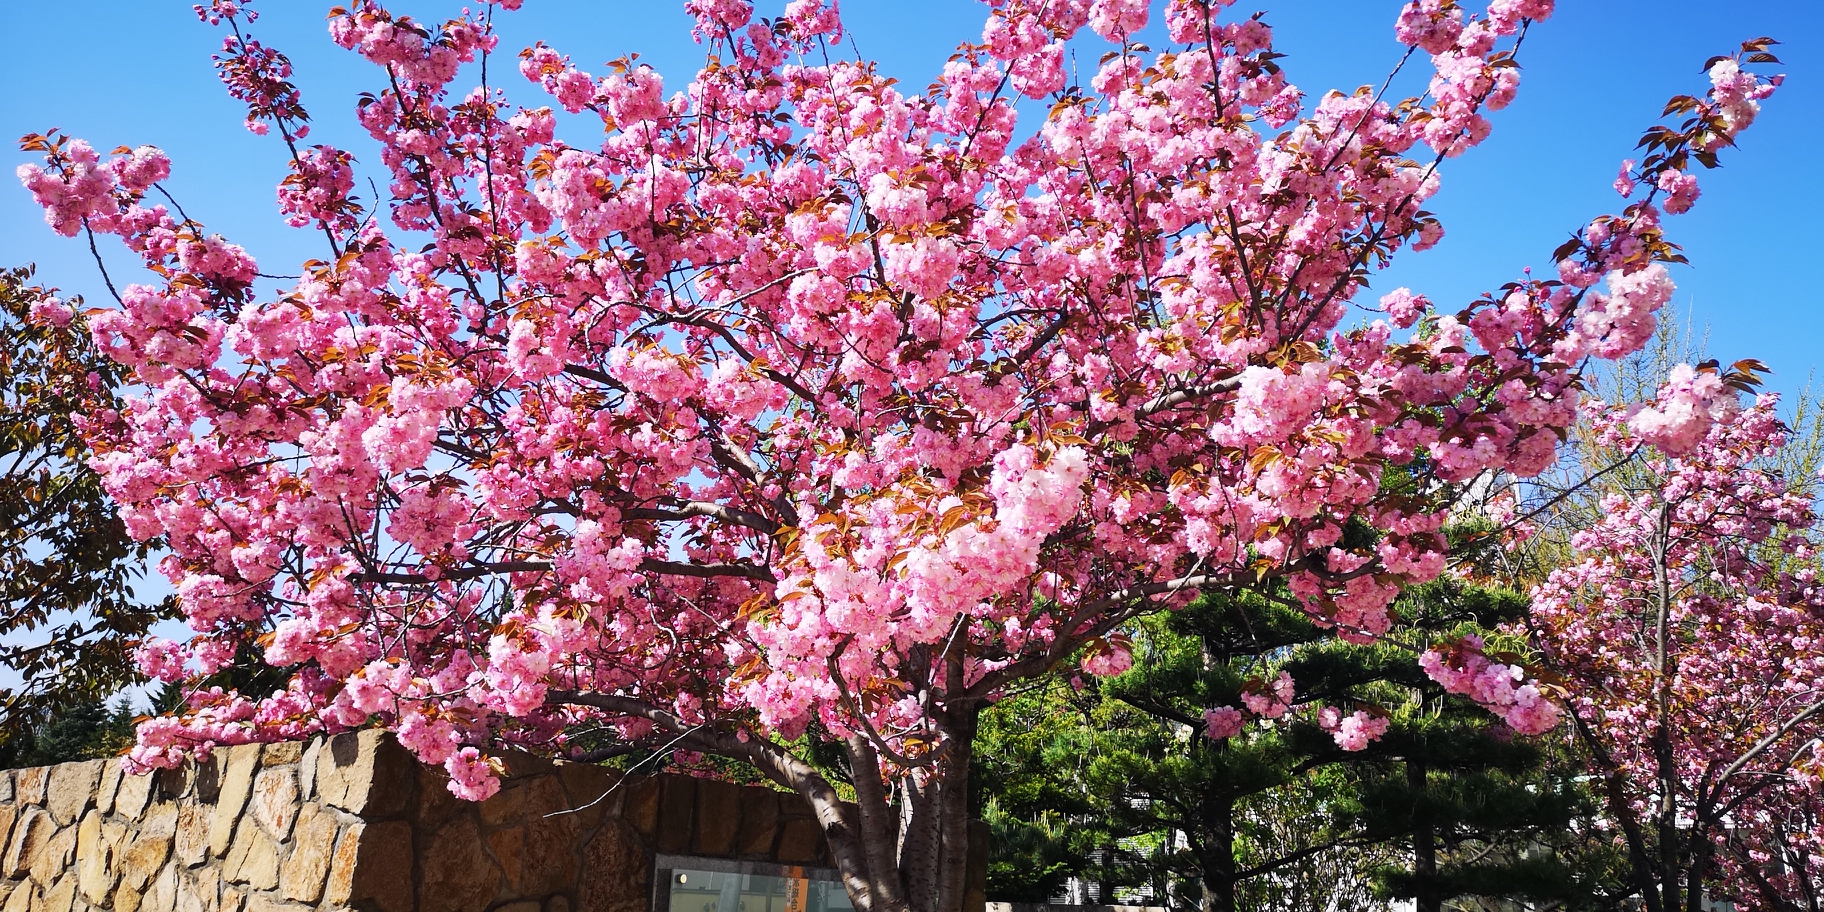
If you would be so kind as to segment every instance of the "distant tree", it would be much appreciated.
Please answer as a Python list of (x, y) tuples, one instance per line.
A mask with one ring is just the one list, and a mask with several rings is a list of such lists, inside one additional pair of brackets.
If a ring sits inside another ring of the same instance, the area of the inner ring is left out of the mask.
[(0, 741), (13, 739), (78, 719), (126, 686), (142, 681), (131, 654), (135, 644), (158, 619), (176, 616), (172, 603), (138, 600), (132, 590), (157, 542), (132, 539), (88, 463), (82, 427), (111, 420), (121, 407), (116, 393), (125, 369), (94, 347), (77, 301), (63, 302), (51, 290), (33, 284), (31, 267), (0, 270), (0, 662), (25, 678), (19, 687), (0, 690)]
[(1618, 466), (1589, 495), (1598, 508), (1570, 513), (1569, 560), (1535, 589), (1530, 625), (1538, 644), (1561, 675), (1578, 742), (1600, 787), (1642, 906), (1651, 912), (1698, 909), (1706, 899), (1726, 898), (1747, 909), (1775, 910), (1824, 908), (1824, 803), (1818, 788), (1824, 738), (1824, 670), (1817, 647), (1824, 639), (1824, 584), (1819, 583), (1820, 528), (1813, 477), (1786, 475), (1785, 468), (1810, 456), (1784, 452), (1791, 430), (1778, 418), (1775, 395), (1742, 404), (1735, 388), (1751, 384), (1754, 364), (1725, 371), (1713, 364), (1679, 368), (1646, 407), (1608, 407), (1594, 424), (1594, 436)]
[(35, 729), (20, 732), (0, 746), (0, 769), (33, 767), (113, 756), (123, 753), (133, 742), (135, 714), (128, 699), (123, 697), (110, 704), (98, 700), (64, 705), (55, 708), (49, 722)]

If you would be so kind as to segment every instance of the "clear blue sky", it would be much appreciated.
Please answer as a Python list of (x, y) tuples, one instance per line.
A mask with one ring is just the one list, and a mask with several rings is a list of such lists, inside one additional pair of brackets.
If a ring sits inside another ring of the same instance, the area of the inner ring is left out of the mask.
[[(1434, 203), (1447, 228), (1447, 239), (1430, 254), (1406, 255), (1375, 287), (1409, 285), (1444, 305), (1459, 303), (1547, 261), (1549, 251), (1588, 216), (1613, 209), (1612, 174), (1670, 94), (1702, 90), (1701, 62), (1748, 37), (1776, 36), (1788, 81), (1719, 172), (1704, 174), (1704, 196), (1694, 214), (1670, 220), (1672, 240), (1684, 245), (1694, 265), (1678, 271), (1677, 309), (1709, 329), (1712, 353), (1725, 359), (1759, 356), (1777, 371), (1776, 388), (1795, 390), (1820, 361), (1824, 307), (1813, 278), (1824, 178), (1817, 150), (1824, 137), (1824, 4), (1813, 0), (1767, 0), (1722, 4), (1692, 0), (1560, 0), (1559, 13), (1531, 33), (1522, 54), (1525, 75), (1519, 101), (1496, 117), (1492, 141), (1446, 166), (1444, 191)], [(285, 227), (274, 214), (273, 191), (286, 163), (282, 144), (240, 128), (241, 110), (216, 83), (209, 59), (220, 33), (196, 21), (186, 0), (10, 4), (0, 48), (0, 137), (59, 126), (104, 148), (151, 143), (168, 150), (176, 163), (170, 187), (191, 214), (253, 251), (267, 271), (278, 272), (322, 252), (314, 235)], [(498, 17), (506, 55), (496, 79), (516, 100), (543, 104), (543, 96), (511, 70), (512, 53), (542, 38), (587, 68), (632, 51), (660, 69), (672, 89), (687, 83), (701, 55), (677, 0), (527, 0), (524, 10)], [(1241, 0), (1236, 10), (1266, 9), (1290, 78), (1311, 96), (1380, 80), (1401, 51), (1390, 30), (1399, 0)], [(290, 54), (316, 127), (312, 137), (374, 158), (351, 116), (356, 93), (376, 87), (377, 70), (331, 44), (324, 27), (325, 2), (267, 0), (253, 33)], [(858, 47), (912, 87), (929, 83), (958, 40), (978, 36), (985, 8), (974, 0), (847, 0), (845, 14)], [(8, 178), (0, 192), (0, 261), (39, 263), (41, 279), (98, 299), (103, 290), (82, 244), (52, 235), (22, 188)], [(413, 0), (392, 7), (430, 20), (462, 8), (458, 2)], [(103, 250), (119, 271), (132, 271), (118, 247)], [(785, 1), (760, 0), (763, 15)], [(27, 160), (12, 150), (9, 165)]]

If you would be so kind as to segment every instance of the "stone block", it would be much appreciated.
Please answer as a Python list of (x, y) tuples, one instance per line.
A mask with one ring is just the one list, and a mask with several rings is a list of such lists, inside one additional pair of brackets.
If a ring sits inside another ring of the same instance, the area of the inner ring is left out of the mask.
[(493, 912), (542, 912), (542, 906), (538, 901), (522, 900), (497, 907)]
[(428, 834), (440, 829), (455, 813), (471, 811), (475, 804), (455, 797), (448, 789), (448, 777), (440, 771), (427, 768), (420, 771), (417, 793), (410, 815), (414, 826), (418, 831)]
[(329, 739), (318, 753), (315, 786), (320, 800), (325, 804), (371, 820), (393, 816), (403, 811), (410, 795), (411, 779), (417, 762), (392, 739), (379, 730), (370, 729), (338, 735)]
[(197, 779), (197, 769), (190, 765), (158, 770), (152, 774), (153, 784), (153, 801), (170, 801), (189, 796)]
[(608, 820), (584, 848), (577, 896), (579, 908), (593, 912), (644, 912), (650, 902), (650, 874), (652, 862), (635, 830), (623, 821)]
[(182, 794), (208, 804), (216, 803), (220, 795), (225, 766), (235, 754), (251, 750), (258, 751), (258, 745), (233, 745), (215, 748), (208, 759), (191, 764), (188, 768), (188, 790)]
[(628, 791), (620, 785), (622, 779), (619, 772), (591, 764), (561, 762), (555, 765), (558, 777), (564, 788), (569, 804), (582, 829), (593, 830), (604, 816), (619, 817)]
[(304, 747), (299, 763), (299, 770), (301, 797), (307, 801), (315, 798), (315, 779), (319, 754), (324, 742), (324, 738), (318, 737), (310, 740)]
[(253, 817), (272, 839), (282, 842), (288, 838), (299, 813), (299, 792), (295, 772), (289, 767), (271, 767), (260, 770), (254, 781), (251, 808)]
[(9, 769), (0, 772), (0, 803), (14, 802), (15, 792), (15, 772)]
[(502, 874), (499, 867), (487, 851), (476, 821), (468, 815), (459, 815), (444, 825), (418, 852), (419, 882), (419, 912), (481, 912), (492, 904), (502, 892)]
[(155, 912), (174, 909), (176, 898), (176, 888), (178, 877), (178, 867), (174, 861), (166, 865), (155, 879), (147, 895), (149, 902), (144, 905)]
[(271, 894), (255, 894), (247, 898), (244, 912), (314, 912), (308, 907), (286, 902)]
[(113, 912), (138, 912), (144, 898), (144, 890), (129, 887), (123, 883), (117, 887), (113, 897)]
[[(0, 858), (3, 858), (7, 847), (10, 843), (14, 823), (17, 821), (19, 808), (16, 804), (0, 804)], [(5, 902), (1, 898), (0, 903)]]
[(649, 837), (656, 835), (660, 809), (661, 779), (657, 777), (628, 778), (622, 788), (627, 793), (623, 801), (622, 817), (642, 835)]
[(822, 831), (814, 818), (788, 818), (781, 829), (776, 859), (782, 863), (792, 864), (814, 862), (822, 856)]
[(18, 879), (26, 875), (34, 860), (42, 851), (55, 832), (56, 828), (48, 813), (35, 807), (26, 809), (16, 824), (0, 869), (8, 879)]
[(360, 903), (383, 912), (412, 912), (414, 906), (413, 841), (411, 827), (404, 820), (347, 825), (335, 849), (325, 890), (324, 902), (338, 907)]
[(114, 813), (115, 800), (123, 775), (121, 761), (116, 758), (104, 761), (95, 798), (95, 805), (102, 814), (106, 815)]
[(230, 882), (248, 885), (251, 889), (266, 890), (277, 887), (279, 879), (279, 846), (258, 828), (244, 826), (239, 829), (221, 869), (224, 877)]
[(300, 761), (304, 748), (303, 742), (292, 741), (266, 744), (261, 754), (261, 766), (274, 766), (294, 764)]
[(526, 815), (526, 785), (515, 783), (506, 785), (497, 793), (477, 805), (480, 822), (483, 826), (489, 828), (506, 825), (523, 823)]
[(77, 829), (75, 853), (77, 884), (82, 897), (89, 903), (99, 905), (107, 900), (113, 889), (116, 876), (116, 849), (111, 840), (104, 840), (102, 830), (103, 818), (99, 810), (91, 810), (82, 820)]
[(72, 874), (65, 874), (44, 891), (42, 906), (38, 907), (39, 912), (72, 912), (77, 893), (76, 877)]
[(41, 907), (41, 895), (35, 884), (28, 882), (17, 885), (13, 888), (0, 912), (30, 912), (33, 908)]
[(175, 833), (178, 819), (181, 810), (185, 805), (173, 802), (161, 802), (151, 807), (136, 828), (139, 835), (156, 835), (170, 837)]
[(544, 912), (570, 912), (570, 902), (566, 896), (559, 894), (551, 897), (546, 900), (544, 908)]
[(85, 811), (92, 807), (103, 764), (101, 760), (86, 761), (60, 764), (50, 768), (46, 793), (45, 806), (59, 826), (69, 826), (79, 821)]
[(285, 859), (280, 872), (281, 891), (285, 898), (306, 903), (315, 903), (322, 897), (334, 850), (338, 827), (334, 814), (314, 804), (306, 804), (297, 821), (292, 849)]
[(58, 830), (45, 841), (42, 849), (32, 858), (28, 872), (32, 879), (47, 890), (66, 872), (73, 858), (76, 839), (76, 827), (67, 827)]
[(681, 853), (688, 850), (692, 830), (697, 780), (687, 776), (668, 776), (662, 778), (662, 790), (656, 839), (657, 852), (665, 853)]
[(501, 828), (487, 834), (486, 841), (506, 880), (508, 896), (541, 897), (573, 885), (578, 874), (577, 845), (580, 828), (574, 816), (563, 813), (567, 800), (554, 775), (527, 780), (515, 790), (523, 793), (523, 821), (520, 825)]
[(704, 779), (696, 783), (696, 820), (694, 850), (698, 854), (725, 856), (733, 854), (740, 821), (742, 787), (732, 783)]
[(239, 887), (223, 885), (220, 891), (220, 897), (215, 912), (240, 912), (247, 899), (247, 893)]
[(150, 837), (142, 835), (130, 843), (120, 854), (117, 865), (119, 872), (119, 885), (135, 892), (143, 892), (156, 877), (170, 855), (173, 840), (169, 837)]
[(180, 873), (176, 877), (175, 912), (212, 912), (219, 897), (219, 875), (211, 868), (202, 868), (194, 872)]
[(776, 839), (780, 814), (779, 807), (781, 799), (779, 793), (767, 789), (750, 787), (741, 790), (741, 822), (734, 852), (744, 856), (767, 856), (771, 854)]
[(176, 808), (174, 832), (174, 843), (178, 862), (187, 867), (198, 867), (209, 859), (209, 842), (210, 814), (208, 808), (194, 804), (184, 804)]
[(45, 788), (49, 770), (45, 766), (19, 770), (16, 775), (16, 803), (22, 805), (42, 805), (45, 798)]
[(223, 856), (230, 847), (238, 824), (252, 790), (252, 782), (259, 758), (259, 745), (240, 745), (217, 753), (216, 762), (221, 768), (219, 793), (209, 819), (208, 844), (210, 855), (218, 857)]
[(113, 808), (114, 812), (130, 819), (137, 820), (143, 814), (149, 803), (153, 793), (154, 776), (150, 773), (137, 775), (123, 775), (115, 795)]

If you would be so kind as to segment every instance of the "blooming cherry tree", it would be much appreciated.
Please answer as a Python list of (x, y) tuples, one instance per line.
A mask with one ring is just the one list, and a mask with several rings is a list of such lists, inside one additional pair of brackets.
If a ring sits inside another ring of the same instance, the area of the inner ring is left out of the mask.
[(1824, 876), (1817, 765), (1824, 732), (1824, 665), (1817, 648), (1824, 639), (1824, 587), (1817, 578), (1817, 523), (1810, 480), (1788, 478), (1769, 466), (1787, 437), (1770, 394), (1743, 408), (1730, 384), (1744, 374), (1677, 368), (1652, 405), (1625, 408), (1593, 403), (1597, 440), (1610, 449), (1634, 453), (1641, 471), (1602, 482), (1599, 516), (1572, 536), (1573, 558), (1535, 589), (1531, 628), (1548, 664), (1560, 673), (1578, 740), (1588, 754), (1647, 910), (1692, 909), (1702, 898), (1729, 898), (1750, 909), (1804, 908), (1804, 897)]
[[(1358, 641), (1389, 630), (1394, 595), (1444, 569), (1443, 506), (1382, 485), (1389, 467), (1437, 492), (1489, 471), (1541, 472), (1574, 419), (1580, 364), (1637, 349), (1671, 291), (1657, 202), (1697, 196), (1665, 163), (1643, 165), (1625, 212), (1595, 221), (1557, 257), (1558, 279), (1525, 279), (1445, 316), (1405, 289), (1380, 299), (1385, 319), (1348, 320), (1370, 273), (1401, 249), (1433, 246), (1444, 229), (1422, 206), (1439, 189), (1439, 164), (1481, 142), (1517, 89), (1520, 39), (1552, 0), (1496, 0), (1476, 13), (1451, 0), (1409, 3), (1395, 33), (1431, 75), (1424, 95), (1399, 101), (1369, 90), (1308, 97), (1285, 80), (1263, 19), (1228, 15), (1226, 0), (1005, 0), (924, 93), (907, 93), (867, 61), (843, 59), (835, 7), (795, 0), (769, 21), (744, 0), (687, 0), (706, 64), (685, 84), (625, 59), (594, 75), (544, 44), (521, 52), (517, 71), (550, 100), (514, 107), (492, 82), (497, 5), (432, 26), (364, 1), (331, 14), (331, 38), (379, 68), (379, 87), (356, 110), (390, 179), (379, 209), (356, 201), (350, 151), (305, 144), (309, 125), (286, 58), (245, 32), (253, 13), (221, 0), (198, 12), (232, 31), (217, 64), (256, 132), (276, 131), (293, 156), (278, 202), (286, 220), (324, 234), (329, 253), (281, 293), (257, 294), (254, 257), (147, 195), (171, 169), (156, 149), (103, 155), (67, 136), (29, 137), (46, 162), (20, 170), (58, 232), (117, 234), (152, 272), (90, 318), (97, 341), (143, 383), (144, 396), (90, 422), (97, 464), (133, 535), (162, 537), (193, 641), (145, 644), (145, 669), (171, 681), (215, 672), (250, 644), (294, 676), (277, 694), (194, 689), (183, 713), (143, 724), (131, 761), (143, 770), (221, 744), (382, 725), (470, 799), (498, 789), (488, 755), (503, 746), (572, 753), (577, 730), (613, 730), (616, 750), (685, 749), (739, 758), (811, 802), (858, 908), (874, 912), (962, 907), (971, 736), (977, 711), (1011, 685), (1070, 661), (1101, 675), (1128, 667), (1117, 629), (1136, 615), (1182, 604), (1199, 589), (1280, 579), (1311, 614)], [(1744, 126), (1773, 85), (1740, 69), (1737, 56), (1716, 62), (1698, 126), (1668, 131), (1661, 158), (1711, 157)], [(842, 745), (858, 801), (851, 805), (790, 743), (806, 735)], [(560, 140), (553, 106), (598, 120), (605, 139)], [(1063, 66), (1069, 42), (1111, 49), (1082, 85)], [(1132, 37), (1161, 11), (1171, 48), (1153, 53)], [(1375, 720), (1337, 719), (1339, 739), (1365, 744)], [(1371, 545), (1344, 546), (1349, 522), (1377, 529)], [(1050, 101), (1043, 117), (1022, 122), (1020, 98)]]

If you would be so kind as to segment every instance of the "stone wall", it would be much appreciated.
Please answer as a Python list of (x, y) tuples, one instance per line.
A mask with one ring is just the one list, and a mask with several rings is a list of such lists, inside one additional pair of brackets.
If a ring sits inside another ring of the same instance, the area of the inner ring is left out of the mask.
[[(654, 855), (697, 855), (804, 866), (829, 865), (821, 830), (799, 799), (772, 790), (680, 776), (626, 777), (596, 766), (511, 757), (501, 793), (477, 805), (449, 795), (440, 770), (422, 767), (390, 739), (369, 731), (303, 742), (219, 749), (210, 762), (147, 777), (123, 776), (116, 760), (0, 772), (0, 912), (302, 912), (311, 908), (414, 912), (642, 912), (652, 905)], [(972, 905), (979, 910), (985, 863), (972, 864)]]

